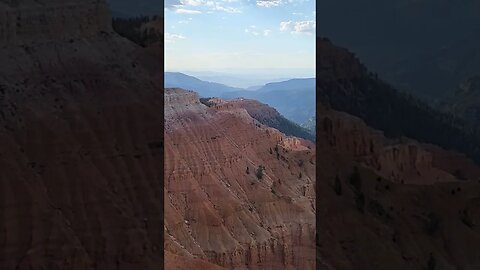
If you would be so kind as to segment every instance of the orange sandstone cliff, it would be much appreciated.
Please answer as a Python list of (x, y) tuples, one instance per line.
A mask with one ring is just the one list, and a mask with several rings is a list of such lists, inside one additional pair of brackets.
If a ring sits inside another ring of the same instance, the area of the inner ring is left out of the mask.
[(166, 89), (165, 97), (165, 250), (178, 256), (203, 260), (230, 269), (315, 269), (315, 153), (305, 145), (290, 143), (290, 139), (277, 130), (264, 126), (250, 116), (245, 109), (232, 106), (228, 102), (209, 107), (201, 103), (196, 93), (178, 89)]

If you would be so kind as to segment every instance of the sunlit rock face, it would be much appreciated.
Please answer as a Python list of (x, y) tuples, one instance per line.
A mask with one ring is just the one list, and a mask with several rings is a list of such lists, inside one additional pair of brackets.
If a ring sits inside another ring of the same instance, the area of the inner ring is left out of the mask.
[(315, 269), (315, 167), (314, 150), (294, 142), (276, 130), (263, 125), (249, 115), (245, 109), (226, 102), (209, 107), (200, 102), (196, 93), (178, 89), (166, 89), (165, 97), (165, 249), (179, 256), (200, 259), (230, 269)]

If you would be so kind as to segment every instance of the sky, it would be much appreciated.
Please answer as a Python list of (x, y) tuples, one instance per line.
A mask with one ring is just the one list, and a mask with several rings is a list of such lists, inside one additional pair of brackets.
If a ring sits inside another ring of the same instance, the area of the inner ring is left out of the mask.
[(285, 73), (291, 72), (305, 72), (314, 77), (315, 71), (315, 0), (165, 0), (165, 71), (208, 71), (237, 73), (242, 72), (265, 72), (275, 70)]

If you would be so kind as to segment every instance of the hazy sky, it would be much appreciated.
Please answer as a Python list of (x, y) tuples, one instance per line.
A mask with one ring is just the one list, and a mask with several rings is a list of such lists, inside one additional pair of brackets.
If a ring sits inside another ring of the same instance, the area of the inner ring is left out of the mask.
[(315, 0), (165, 0), (165, 67), (167, 71), (178, 71), (191, 70), (214, 71), (235, 70), (280, 68), (287, 69), (311, 69), (313, 77), (315, 64)]

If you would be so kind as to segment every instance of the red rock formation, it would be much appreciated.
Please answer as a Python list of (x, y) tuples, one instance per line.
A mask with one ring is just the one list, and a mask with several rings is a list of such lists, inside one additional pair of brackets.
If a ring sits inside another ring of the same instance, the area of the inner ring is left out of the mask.
[[(167, 89), (165, 96), (165, 249), (181, 256), (198, 258), (231, 269), (315, 269), (315, 220), (315, 202), (314, 186), (315, 182), (314, 151), (292, 143), (280, 132), (260, 124), (243, 109), (226, 102), (210, 107), (201, 104), (195, 93), (177, 89)], [(256, 176), (259, 166), (264, 168), (260, 179)]]
[[(282, 132), (289, 132), (289, 137), (283, 142), (290, 144), (291, 147), (297, 146), (314, 148), (314, 143), (311, 141), (303, 138), (295, 137), (296, 135), (300, 136), (310, 135), (307, 138), (313, 137), (308, 132), (308, 131), (301, 128), (297, 125), (283, 117), (277, 110), (267, 105), (255, 100), (249, 99), (239, 98), (226, 101), (218, 98), (212, 98), (207, 101), (208, 105), (214, 107), (219, 110), (223, 109), (232, 111), (236, 110), (253, 118), (263, 124), (273, 128), (279, 128), (283, 129)], [(271, 129), (272, 132), (283, 136), (277, 130)]]
[[(478, 181), (479, 167), (462, 155), (448, 151), (435, 146), (423, 144), (408, 139), (388, 140), (381, 133), (367, 126), (357, 117), (320, 107), (317, 114), (320, 125), (317, 134), (318, 167), (317, 172), (317, 210), (318, 238), (317, 247), (318, 265), (323, 269), (366, 269), (432, 269), (433, 265), (437, 269), (475, 269), (480, 266), (480, 262), (477, 251), (480, 247), (480, 206), (478, 196), (480, 189)], [(353, 167), (358, 167), (358, 177), (356, 183), (352, 183)], [(460, 170), (463, 180), (459, 180), (458, 170)]]
[(221, 100), (223, 99), (214, 98), (210, 100), (219, 110), (223, 106), (228, 106), (228, 108), (241, 108), (246, 110), (250, 116), (258, 120), (267, 119), (274, 119), (280, 117), (280, 113), (273, 108), (259, 102), (255, 100), (240, 98), (234, 99), (227, 101)]
[(465, 156), (444, 150), (438, 147), (417, 142), (406, 138), (399, 140), (388, 139), (384, 137), (382, 132), (377, 131), (369, 127), (359, 118), (332, 110), (323, 109), (318, 112), (320, 126), (319, 145), (327, 145), (369, 168), (373, 169), (379, 175), (394, 182), (416, 184), (430, 184), (435, 182), (458, 181), (458, 173), (471, 180), (480, 179), (480, 168)]
[(217, 265), (201, 260), (193, 258), (189, 258), (184, 256), (180, 256), (173, 254), (166, 250), (165, 259), (165, 266), (169, 267), (164, 269), (187, 270), (193, 270), (191, 269), (200, 270), (226, 270), (226, 268), (221, 267)]

